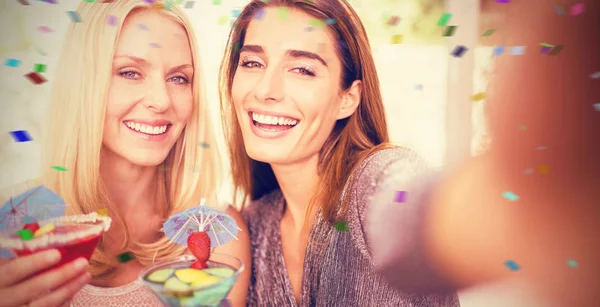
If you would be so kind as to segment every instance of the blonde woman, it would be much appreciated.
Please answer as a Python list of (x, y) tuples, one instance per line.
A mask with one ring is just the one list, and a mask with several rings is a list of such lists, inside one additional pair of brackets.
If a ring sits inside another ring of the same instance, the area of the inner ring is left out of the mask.
[[(143, 1), (123, 0), (109, 3), (81, 3), (78, 12), (83, 22), (71, 24), (59, 63), (50, 108), (50, 122), (44, 152), (45, 162), (44, 184), (63, 197), (68, 205), (67, 214), (89, 213), (105, 207), (113, 219), (112, 228), (104, 235), (88, 266), (84, 259), (38, 277), (23, 279), (57, 260), (42, 261), (43, 254), (12, 260), (0, 267), (0, 305), (58, 306), (72, 298), (73, 306), (161, 306), (153, 294), (135, 281), (141, 269), (148, 265), (186, 252), (185, 247), (171, 243), (160, 231), (162, 223), (171, 215), (197, 205), (203, 196), (216, 205), (215, 192), (221, 170), (217, 152), (198, 146), (202, 142), (214, 144), (214, 135), (203, 96), (195, 37), (188, 21), (177, 7), (167, 9), (158, 1), (151, 5)], [(240, 225), (239, 238), (217, 248), (216, 252), (233, 255), (250, 265), (248, 233), (244, 222), (237, 210), (223, 207)], [(234, 306), (244, 306), (249, 276), (247, 270), (241, 277), (228, 298)], [(125, 252), (133, 253), (135, 260), (120, 264), (116, 256)], [(54, 172), (52, 165), (67, 167), (67, 172)]]

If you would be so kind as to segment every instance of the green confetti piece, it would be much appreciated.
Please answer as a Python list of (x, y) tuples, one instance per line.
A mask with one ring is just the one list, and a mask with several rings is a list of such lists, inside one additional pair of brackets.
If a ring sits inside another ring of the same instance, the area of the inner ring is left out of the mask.
[(59, 171), (67, 171), (69, 170), (60, 166), (51, 166), (51, 168), (52, 168)]
[(134, 259), (134, 255), (129, 252), (125, 252), (117, 256), (118, 259), (120, 263), (125, 263), (130, 261)]
[(567, 261), (567, 263), (570, 267), (574, 268), (578, 268), (578, 263), (574, 260), (571, 259)]
[(289, 17), (289, 8), (285, 7), (280, 7), (279, 10), (279, 18), (282, 19), (288, 19)]
[(337, 221), (339, 222), (335, 222), (335, 229), (338, 231), (342, 232), (346, 232), (348, 231), (348, 227), (347, 222), (343, 221)]
[(510, 201), (517, 201), (519, 198), (519, 196), (512, 192), (508, 191), (502, 193), (502, 196)]
[(539, 43), (539, 44), (544, 47), (550, 47), (550, 48), (554, 47), (554, 45), (542, 42)]
[(35, 64), (34, 69), (34, 71), (39, 73), (43, 73), (47, 70), (46, 69), (47, 66), (43, 64)]
[(457, 26), (448, 26), (445, 31), (443, 35), (444, 36), (446, 37), (453, 36), (456, 30)]
[(212, 0), (212, 5), (218, 6), (222, 4), (221, 0)]
[(219, 18), (218, 23), (220, 25), (224, 25), (229, 21), (229, 17), (227, 16), (223, 16)]
[(313, 19), (308, 22), (308, 24), (311, 26), (315, 27), (319, 27), (323, 24), (322, 23), (320, 20), (316, 19)]
[(30, 229), (22, 229), (17, 231), (18, 236), (22, 239), (20, 240), (27, 241), (33, 239), (33, 234)]
[(440, 26), (446, 26), (446, 25), (449, 21), (451, 19), (452, 15), (451, 13), (446, 13), (442, 15), (438, 21), (437, 25)]
[(493, 29), (490, 29), (486, 31), (481, 35), (484, 37), (490, 36), (497, 30)]

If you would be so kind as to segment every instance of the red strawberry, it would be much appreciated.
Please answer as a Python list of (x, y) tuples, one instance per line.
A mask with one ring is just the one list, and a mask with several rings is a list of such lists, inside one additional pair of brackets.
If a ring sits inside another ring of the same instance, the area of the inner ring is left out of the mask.
[(200, 262), (204, 262), (208, 260), (210, 256), (210, 251), (211, 241), (209, 236), (204, 232), (194, 232), (188, 237), (187, 244), (188, 248), (191, 252)]
[(23, 229), (29, 229), (33, 235), (40, 227), (38, 223), (31, 223), (29, 224), (24, 225)]
[(191, 268), (195, 269), (200, 270), (208, 268), (207, 263), (199, 260), (196, 260), (193, 264), (192, 262)]

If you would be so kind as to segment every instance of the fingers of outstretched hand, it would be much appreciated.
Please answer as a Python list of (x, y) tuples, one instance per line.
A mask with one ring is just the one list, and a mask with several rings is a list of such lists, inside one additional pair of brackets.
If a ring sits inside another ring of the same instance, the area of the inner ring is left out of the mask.
[(27, 280), (14, 286), (0, 290), (0, 297), (5, 298), (0, 306), (12, 306), (26, 304), (41, 297), (50, 291), (58, 288), (62, 285), (68, 282), (83, 272), (87, 269), (88, 263), (86, 259), (80, 258), (51, 271)]
[(0, 266), (0, 287), (1, 291), (14, 285), (37, 272), (47, 268), (59, 262), (61, 255), (57, 250), (50, 250), (23, 257), (19, 257)]
[(29, 304), (29, 307), (44, 307), (48, 306), (51, 307), (68, 306), (68, 303), (72, 296), (76, 294), (79, 290), (89, 282), (91, 278), (91, 274), (84, 272), (66, 283), (59, 288), (54, 290), (47, 295), (40, 298)]

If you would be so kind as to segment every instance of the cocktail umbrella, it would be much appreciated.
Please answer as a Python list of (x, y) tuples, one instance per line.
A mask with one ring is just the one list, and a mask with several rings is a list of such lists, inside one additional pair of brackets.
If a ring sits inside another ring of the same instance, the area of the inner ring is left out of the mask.
[(197, 206), (171, 216), (163, 225), (163, 230), (166, 236), (174, 242), (187, 247), (187, 240), (190, 234), (194, 232), (206, 232), (211, 240), (211, 247), (216, 247), (224, 244), (232, 239), (237, 239), (237, 232), (241, 231), (234, 219), (230, 216), (224, 213), (208, 207), (205, 204), (205, 199), (202, 199), (201, 204)]
[[(45, 186), (38, 186), (27, 191), (15, 197), (11, 197), (8, 201), (4, 203), (0, 209), (0, 232), (11, 232), (19, 230), (26, 224), (35, 222), (46, 219), (62, 216), (64, 215), (66, 206), (63, 199)], [(8, 250), (4, 249), (0, 249), (0, 258), (12, 258), (12, 253)]]

